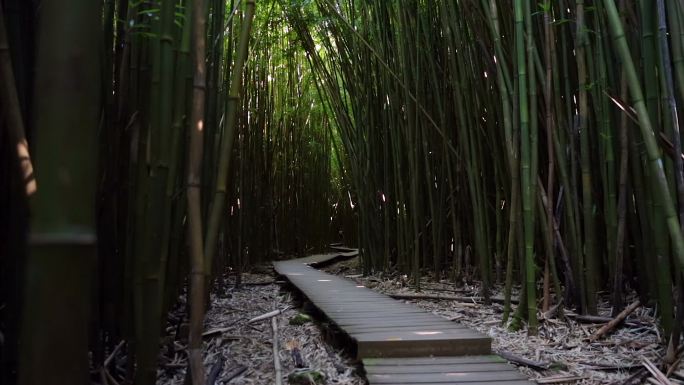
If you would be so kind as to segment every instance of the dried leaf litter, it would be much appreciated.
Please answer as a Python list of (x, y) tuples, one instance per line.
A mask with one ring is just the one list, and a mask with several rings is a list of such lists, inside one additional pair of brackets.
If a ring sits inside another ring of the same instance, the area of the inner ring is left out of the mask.
[[(208, 311), (205, 322), (205, 334), (210, 333), (204, 340), (204, 363), (208, 374), (221, 356), (226, 360), (214, 384), (249, 385), (273, 385), (275, 374), (272, 347), (272, 331), (270, 319), (252, 323), (246, 322), (250, 319), (277, 309), (290, 308), (277, 316), (279, 356), (283, 371), (283, 384), (288, 384), (287, 376), (298, 370), (293, 359), (292, 350), (297, 349), (307, 368), (321, 373), (325, 376), (327, 384), (362, 385), (366, 381), (358, 374), (354, 361), (325, 343), (323, 332), (315, 322), (303, 322), (299, 325), (290, 324), (290, 320), (298, 316), (299, 312), (290, 293), (280, 291), (271, 274), (243, 274), (242, 281), (247, 284), (236, 290), (230, 284), (219, 292), (211, 294), (211, 307)], [(182, 342), (175, 341), (177, 348), (172, 358), (166, 352), (162, 358), (164, 362), (159, 370), (158, 385), (183, 385), (187, 363)], [(247, 368), (240, 375), (227, 382), (226, 375), (241, 367)], [(179, 308), (184, 309), (184, 297), (181, 297)], [(166, 331), (172, 336), (174, 327), (170, 326)]]

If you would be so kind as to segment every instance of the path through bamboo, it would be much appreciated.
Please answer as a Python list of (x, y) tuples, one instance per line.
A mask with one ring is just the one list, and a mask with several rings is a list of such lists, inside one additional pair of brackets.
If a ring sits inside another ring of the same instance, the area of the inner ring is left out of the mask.
[(526, 378), (501, 358), (491, 354), (491, 338), (461, 325), (373, 291), (352, 281), (321, 272), (309, 266), (323, 264), (344, 256), (351, 256), (353, 252), (315, 255), (304, 258), (274, 263), (276, 272), (285, 277), (334, 323), (356, 343), (356, 357), (363, 362), (370, 384), (470, 384), (532, 384)]

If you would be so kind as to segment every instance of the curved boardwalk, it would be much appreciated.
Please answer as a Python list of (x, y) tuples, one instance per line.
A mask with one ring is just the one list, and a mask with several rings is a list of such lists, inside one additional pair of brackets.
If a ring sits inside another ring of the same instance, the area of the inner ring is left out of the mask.
[(321, 272), (309, 266), (329, 263), (339, 258), (349, 257), (357, 254), (351, 249), (344, 249), (342, 253), (313, 255), (305, 258), (273, 263), (276, 272), (285, 277), (334, 323), (356, 343), (356, 356), (362, 361), (370, 384), (420, 384), (425, 385), (468, 384), (472, 385), (487, 384), (532, 385), (530, 381), (500, 357), (491, 354), (491, 338), (459, 324), (380, 294), (346, 279)]

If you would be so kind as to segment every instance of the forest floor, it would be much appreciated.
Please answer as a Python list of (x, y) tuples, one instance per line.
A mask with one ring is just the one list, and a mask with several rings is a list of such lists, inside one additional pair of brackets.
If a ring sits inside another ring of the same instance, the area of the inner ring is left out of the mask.
[[(541, 319), (538, 336), (529, 337), (525, 330), (513, 331), (501, 325), (503, 305), (496, 302), (486, 306), (478, 300), (478, 283), (456, 283), (427, 277), (421, 284), (422, 288), (418, 293), (411, 287), (407, 276), (399, 274), (360, 275), (358, 257), (323, 268), (327, 272), (351, 279), (369, 288), (388, 295), (459, 296), (459, 300), (444, 300), (412, 299), (404, 301), (487, 334), (491, 337), (494, 352), (545, 366), (545, 370), (521, 364), (517, 366), (522, 373), (541, 383), (584, 384), (621, 384), (631, 376), (644, 372), (643, 358), (660, 365), (665, 350), (660, 342), (661, 334), (651, 308), (639, 307), (611, 334), (592, 343), (588, 338), (604, 323), (588, 323), (574, 318), (574, 313), (565, 310), (566, 318)], [(329, 344), (319, 323), (304, 314), (293, 294), (282, 289), (282, 282), (276, 283), (271, 266), (263, 266), (243, 275), (241, 289), (234, 289), (233, 278), (227, 280), (211, 295), (211, 306), (207, 313), (205, 325), (205, 364), (209, 376), (214, 372), (216, 384), (253, 385), (271, 385), (275, 376), (273, 348), (273, 333), (270, 319), (248, 322), (253, 318), (277, 310), (283, 310), (276, 318), (277, 325), (279, 360), (282, 366), (283, 384), (306, 385), (314, 382), (289, 382), (288, 375), (312, 370), (325, 375), (325, 384), (362, 385), (366, 383), (355, 361)], [(184, 383), (187, 362), (184, 353), (186, 342), (180, 336), (187, 333), (181, 330), (186, 325), (181, 319), (186, 304), (182, 295), (176, 310), (171, 314), (158, 380), (159, 385), (179, 385)], [(684, 385), (684, 364), (676, 370), (672, 370), (671, 383)], [(608, 318), (611, 310), (607, 298), (600, 298), (599, 314)], [(503, 298), (501, 287), (494, 287), (492, 298)], [(298, 353), (303, 362), (295, 363)]]
[[(645, 371), (642, 362), (644, 357), (657, 364), (661, 363), (665, 348), (659, 343), (661, 334), (653, 315), (653, 308), (639, 307), (611, 334), (594, 342), (589, 342), (589, 337), (604, 323), (582, 323), (570, 317), (574, 314), (567, 310), (565, 320), (554, 318), (540, 320), (539, 336), (529, 337), (525, 329), (515, 332), (502, 325), (503, 305), (499, 303), (485, 305), (477, 300), (479, 289), (477, 284), (469, 285), (465, 283), (458, 286), (452, 282), (427, 278), (421, 285), (423, 290), (417, 292), (409, 286), (408, 276), (397, 274), (382, 274), (362, 276), (357, 257), (325, 268), (328, 273), (346, 277), (376, 291), (390, 295), (446, 295), (462, 297), (462, 300), (429, 300), (419, 299), (403, 300), (433, 313), (461, 323), (488, 335), (492, 338), (492, 348), (496, 353), (534, 361), (550, 368), (536, 370), (524, 365), (517, 366), (521, 372), (540, 383), (585, 384), (621, 384), (633, 374)], [(609, 317), (611, 309), (607, 298), (601, 298), (599, 304), (599, 315)], [(502, 287), (494, 287), (492, 298), (503, 298)], [(671, 378), (671, 383), (684, 383)]]
[[(365, 384), (365, 380), (357, 374), (357, 368), (351, 359), (328, 345), (325, 341), (322, 329), (312, 320), (300, 313), (291, 293), (281, 291), (281, 285), (275, 283), (271, 267), (256, 268), (253, 273), (243, 274), (241, 288), (236, 290), (231, 279), (211, 294), (211, 307), (207, 312), (205, 323), (204, 360), (208, 377), (214, 371), (217, 385), (273, 385), (275, 376), (272, 323), (270, 318), (254, 322), (248, 322), (253, 318), (277, 310), (285, 310), (276, 317), (277, 325), (279, 360), (282, 367), (283, 384), (308, 385), (306, 376), (300, 376), (298, 382), (288, 382), (287, 376), (295, 372), (306, 374), (306, 368), (322, 374), (326, 377), (326, 384), (359, 385)], [(158, 373), (158, 385), (179, 385), (184, 383), (187, 361), (184, 354), (186, 342), (178, 339), (177, 325), (182, 323), (171, 321), (167, 333), (167, 348), (162, 350), (163, 363)], [(296, 369), (293, 352), (299, 352), (304, 369)], [(185, 308), (185, 299), (181, 296), (176, 317), (182, 315)]]

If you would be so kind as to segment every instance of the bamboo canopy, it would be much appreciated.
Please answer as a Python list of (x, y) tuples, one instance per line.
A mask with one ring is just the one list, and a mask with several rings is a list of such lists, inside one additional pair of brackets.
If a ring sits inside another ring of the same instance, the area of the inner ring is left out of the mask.
[[(684, 102), (684, 5), (678, 0), (474, 0), (466, 1), (306, 0), (279, 1), (231, 0), (0, 0), (0, 338), (0, 382), (34, 384), (49, 369), (55, 384), (84, 384), (119, 343), (128, 358), (127, 382), (144, 385), (156, 382), (160, 344), (169, 311), (181, 303), (187, 307), (189, 382), (204, 383), (202, 334), (209, 293), (229, 274), (239, 278), (247, 268), (276, 259), (319, 251), (335, 241), (358, 248), (364, 272), (400, 272), (418, 288), (422, 277), (480, 283), (482, 300), (488, 302), (493, 289), (502, 288), (505, 305), (501, 323), (536, 334), (539, 314), (558, 304), (584, 314), (596, 314), (599, 293), (609, 291), (614, 315), (622, 313), (627, 293), (637, 292), (640, 303), (656, 308), (664, 339), (676, 352), (684, 319), (684, 161), (678, 104)], [(63, 347), (57, 360), (51, 346), (55, 343)], [(517, 291), (519, 306), (511, 306)]]

